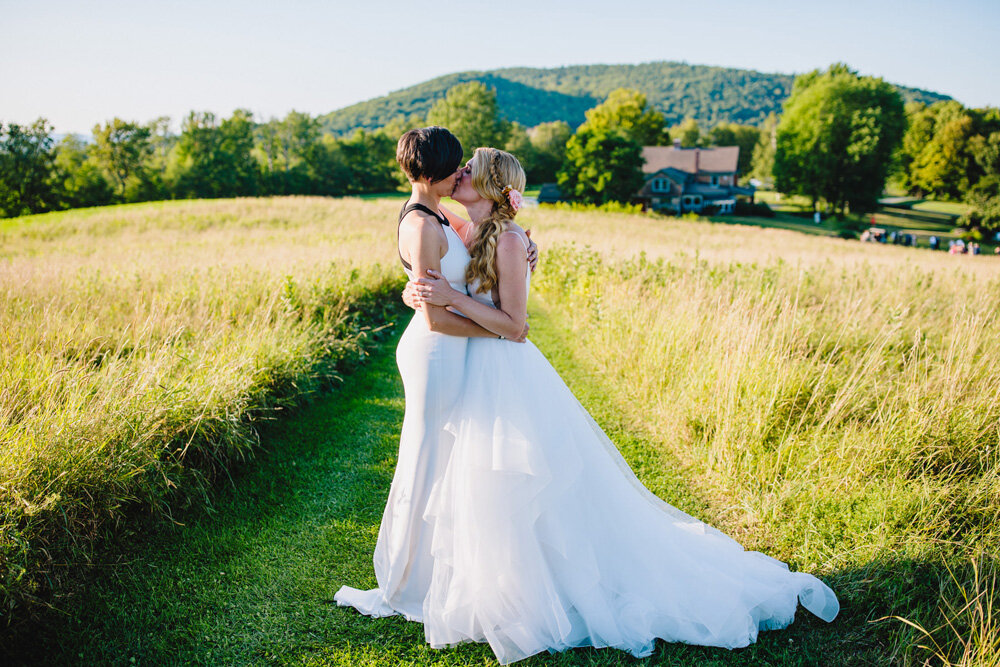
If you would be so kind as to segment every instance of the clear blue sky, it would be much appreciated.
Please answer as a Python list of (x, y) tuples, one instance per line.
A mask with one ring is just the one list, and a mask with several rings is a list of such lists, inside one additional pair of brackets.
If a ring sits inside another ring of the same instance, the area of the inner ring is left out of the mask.
[(323, 1), (137, 0), (0, 0), (0, 120), (25, 123), (44, 115), (59, 132), (89, 133), (95, 123), (117, 116), (141, 122), (169, 114), (176, 124), (192, 108), (227, 115), (242, 106), (262, 117), (281, 116), (292, 109), (319, 114), (455, 71), (516, 66), (549, 67), (564, 65), (673, 60), (795, 74), (842, 60), (864, 74), (878, 75), (891, 82), (938, 91), (971, 106), (1000, 106), (1000, 0), (797, 1), (711, 2), (648, 0), (575, 1), (511, 0), (411, 3), (377, 0)]

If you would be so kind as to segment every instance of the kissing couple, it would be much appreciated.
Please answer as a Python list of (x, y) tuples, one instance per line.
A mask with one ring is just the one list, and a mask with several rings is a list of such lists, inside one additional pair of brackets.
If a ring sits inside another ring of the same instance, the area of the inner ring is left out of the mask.
[[(479, 148), (464, 166), (460, 141), (445, 128), (431, 127), (408, 131), (399, 139), (396, 158), (412, 186), (412, 195), (400, 213), (397, 243), (400, 259), (411, 282), (404, 297), (416, 310), (397, 346), (397, 360), (407, 400), (397, 462), (373, 557), (378, 588), (365, 591), (343, 586), (334, 599), (371, 617), (398, 615), (423, 624), (426, 641), (435, 649), (471, 641), (488, 643), (502, 665), (545, 651), (556, 652), (583, 646), (619, 648), (639, 658), (653, 654), (655, 639), (733, 649), (754, 643), (760, 630), (781, 629), (792, 623), (798, 603), (823, 620), (832, 622), (840, 608), (834, 592), (812, 574), (791, 572), (785, 564), (761, 553), (745, 551), (734, 539), (661, 500), (641, 484), (613, 444), (526, 335), (529, 286), (537, 249), (517, 222), (526, 183), (525, 172), (514, 155), (495, 148)], [(446, 195), (466, 208), (466, 220), (440, 206)]]

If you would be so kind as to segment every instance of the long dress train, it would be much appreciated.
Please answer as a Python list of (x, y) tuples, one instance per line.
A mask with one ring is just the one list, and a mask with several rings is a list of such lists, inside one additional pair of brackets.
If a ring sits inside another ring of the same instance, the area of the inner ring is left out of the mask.
[[(421, 621), (424, 602), (432, 577), (431, 533), (423, 518), (432, 485), (442, 475), (454, 437), (444, 429), (445, 420), (458, 395), (464, 370), (467, 339), (429, 331), (423, 312), (416, 311), (399, 341), (396, 354), (405, 394), (405, 409), (396, 468), (381, 523), (373, 559), (378, 588), (364, 591), (344, 586), (334, 596), (339, 606), (350, 606), (367, 615), (380, 617), (400, 614), (410, 620)], [(441, 272), (456, 290), (466, 291), (465, 272), (470, 257), (461, 239), (444, 218), (439, 218), (448, 240), (448, 249), (441, 261)], [(411, 204), (402, 209), (400, 220), (414, 208), (436, 215), (424, 206)], [(404, 260), (404, 270), (412, 281), (414, 276), (410, 267)]]
[[(759, 553), (745, 551), (735, 540), (657, 498), (640, 483), (617, 450), (533, 344), (473, 338), (468, 343), (463, 389), (445, 428), (455, 436), (449, 459), (433, 490), (424, 518), (433, 526), (433, 578), (422, 608), (426, 640), (435, 648), (467, 641), (488, 642), (502, 665), (542, 652), (579, 646), (616, 647), (639, 657), (651, 655), (656, 637), (670, 641), (733, 648), (755, 642), (759, 630), (781, 628), (792, 622), (798, 601), (826, 622), (836, 617), (840, 606), (832, 590), (813, 575), (790, 572), (784, 563)], [(490, 296), (469, 290), (476, 298), (492, 306)]]

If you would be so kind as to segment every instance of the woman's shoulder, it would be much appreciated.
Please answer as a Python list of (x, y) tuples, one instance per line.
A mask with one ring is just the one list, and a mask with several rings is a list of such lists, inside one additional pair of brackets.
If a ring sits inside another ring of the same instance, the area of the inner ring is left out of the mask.
[(414, 231), (420, 233), (435, 231), (440, 230), (441, 225), (439, 220), (430, 214), (420, 210), (415, 209), (408, 212), (400, 221), (400, 229)]
[(518, 225), (512, 221), (507, 221), (503, 230), (499, 235), (497, 240), (498, 248), (502, 248), (507, 247), (512, 248), (519, 248), (526, 251), (529, 240), (524, 230)]

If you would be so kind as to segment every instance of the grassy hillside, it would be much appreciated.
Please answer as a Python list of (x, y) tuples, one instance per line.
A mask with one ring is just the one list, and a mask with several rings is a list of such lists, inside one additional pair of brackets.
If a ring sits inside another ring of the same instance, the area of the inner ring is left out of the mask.
[[(463, 72), (442, 76), (390, 94), (337, 110), (320, 117), (321, 125), (328, 131), (343, 133), (358, 128), (375, 129), (400, 116), (423, 114), (454, 85), (476, 80), (496, 89), (499, 106), (508, 119), (530, 127), (542, 122), (564, 120), (574, 127), (583, 122), (585, 111), (602, 101), (610, 91), (620, 87), (634, 88), (643, 92), (654, 107), (664, 113), (670, 125), (691, 116), (706, 128), (724, 121), (756, 125), (770, 113), (780, 113), (781, 104), (791, 91), (793, 75), (671, 62), (655, 62), (636, 65), (587, 65), (546, 69), (534, 68), (511, 68), (480, 72)], [(936, 93), (899, 86), (904, 99), (931, 103), (948, 97)]]

